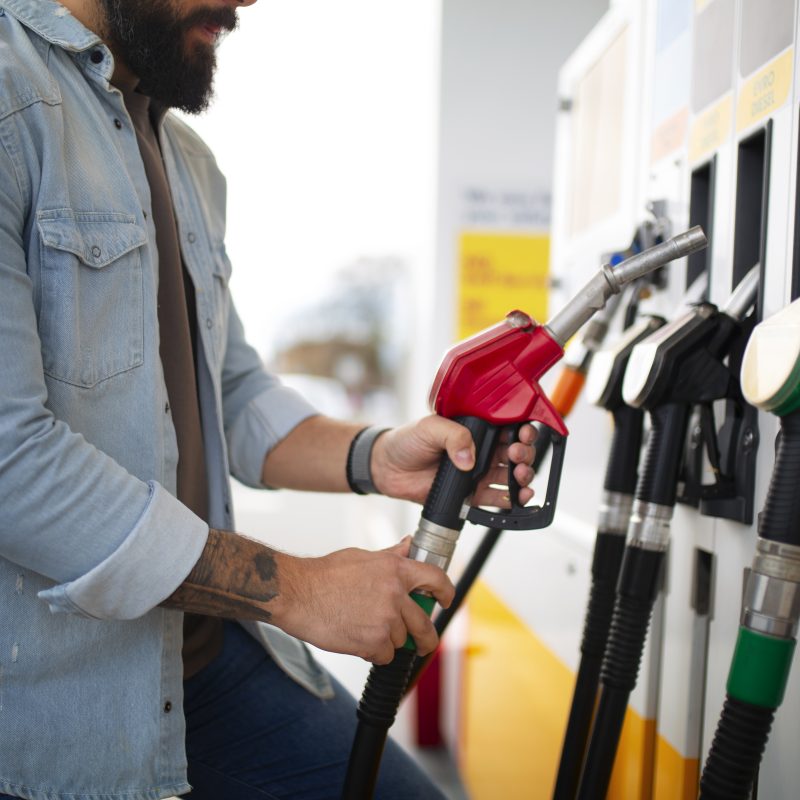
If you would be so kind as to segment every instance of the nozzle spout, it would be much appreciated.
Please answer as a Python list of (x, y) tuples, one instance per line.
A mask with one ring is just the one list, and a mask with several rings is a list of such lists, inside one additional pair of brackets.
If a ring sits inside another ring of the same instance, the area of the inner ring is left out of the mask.
[(707, 239), (701, 227), (696, 226), (664, 242), (656, 245), (624, 261), (615, 267), (604, 265), (573, 299), (547, 323), (546, 327), (553, 338), (563, 347), (570, 337), (596, 312), (604, 306), (609, 297), (619, 293), (627, 284), (672, 261), (707, 247)]
[(677, 235), (663, 243), (654, 246), (624, 261), (611, 271), (621, 287), (634, 280), (671, 261), (685, 256), (707, 247), (707, 239), (701, 227), (695, 226), (687, 231)]

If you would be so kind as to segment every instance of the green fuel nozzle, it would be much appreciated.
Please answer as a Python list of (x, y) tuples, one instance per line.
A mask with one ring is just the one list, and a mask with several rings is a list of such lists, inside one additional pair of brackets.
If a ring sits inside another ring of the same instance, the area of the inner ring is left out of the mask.
[(759, 519), (756, 551), (743, 596), (741, 621), (726, 688), (726, 699), (701, 780), (701, 797), (705, 800), (748, 798), (766, 745), (775, 712), (782, 702), (788, 680), (800, 618), (800, 460), (800, 300), (797, 300), (754, 328), (742, 359), (741, 382), (744, 397), (753, 405), (780, 418), (780, 430), (775, 461), (765, 504)]

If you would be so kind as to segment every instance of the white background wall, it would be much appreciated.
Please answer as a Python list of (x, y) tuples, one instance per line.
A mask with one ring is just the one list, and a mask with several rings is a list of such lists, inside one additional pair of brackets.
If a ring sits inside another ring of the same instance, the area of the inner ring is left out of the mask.
[(438, 69), (439, 3), (428, 0), (290, 0), (267, 0), (239, 10), (240, 27), (220, 45), (215, 102), (205, 115), (189, 120), (214, 150), (228, 181), (228, 249), (234, 265), (232, 290), (252, 343), (266, 354), (274, 331), (284, 314), (317, 293), (326, 276), (361, 256), (394, 255), (406, 261), (415, 275), (430, 267), (432, 254)]

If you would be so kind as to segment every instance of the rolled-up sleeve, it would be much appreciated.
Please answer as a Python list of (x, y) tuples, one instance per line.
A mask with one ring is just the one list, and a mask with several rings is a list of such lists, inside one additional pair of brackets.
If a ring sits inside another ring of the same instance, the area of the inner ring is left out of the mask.
[(69, 612), (101, 619), (131, 619), (141, 616), (168, 597), (182, 582), (199, 558), (206, 542), (208, 526), (172, 497), (163, 487), (151, 481), (148, 485), (150, 492), (147, 505), (133, 529), (109, 556), (77, 579), (57, 586), (40, 594), (54, 612)]

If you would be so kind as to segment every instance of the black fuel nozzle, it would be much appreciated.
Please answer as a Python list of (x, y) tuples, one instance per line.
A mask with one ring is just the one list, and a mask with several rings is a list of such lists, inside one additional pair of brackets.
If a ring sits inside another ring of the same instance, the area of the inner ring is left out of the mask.
[(587, 396), (589, 401), (612, 414), (614, 421), (612, 440), (608, 458), (591, 568), (591, 583), (585, 618), (579, 663), (552, 800), (573, 800), (578, 784), (595, 706), (602, 662), (612, 618), (618, 577), (624, 551), (626, 531), (636, 485), (639, 456), (641, 449), (644, 411), (626, 406), (622, 397), (622, 386), (627, 362), (634, 347), (665, 323), (660, 317), (647, 317), (633, 324), (620, 338), (616, 345), (598, 352), (587, 382)]
[(727, 397), (739, 375), (732, 374), (725, 360), (744, 329), (740, 322), (755, 303), (759, 273), (756, 267), (743, 280), (722, 308), (703, 302), (661, 328), (633, 349), (623, 383), (623, 399), (631, 406), (648, 411), (651, 426), (644, 464), (639, 473), (618, 586), (610, 633), (602, 665), (600, 695), (578, 793), (579, 800), (590, 800), (606, 796), (630, 692), (635, 688), (653, 605), (660, 589), (665, 555), (670, 540), (670, 522), (676, 500), (683, 448), (692, 406)]

